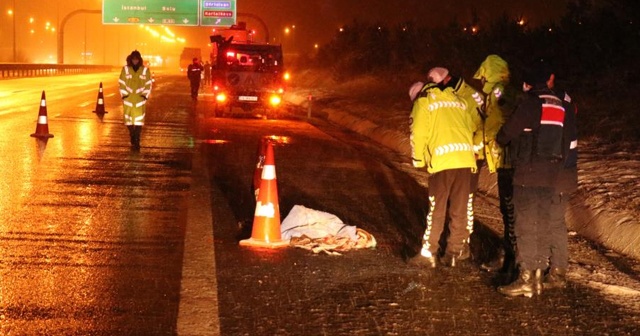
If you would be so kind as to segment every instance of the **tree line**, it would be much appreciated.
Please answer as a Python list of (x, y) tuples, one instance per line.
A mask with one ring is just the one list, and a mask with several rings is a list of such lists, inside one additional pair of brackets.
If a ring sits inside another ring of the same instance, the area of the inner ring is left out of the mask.
[[(636, 80), (640, 75), (638, 60), (640, 53), (640, 3), (633, 0), (578, 0), (569, 3), (564, 16), (556, 22), (531, 28), (519, 18), (510, 17), (505, 14), (491, 22), (480, 22), (476, 15), (472, 15), (472, 21), (465, 23), (454, 21), (443, 27), (429, 27), (419, 22), (405, 22), (391, 27), (380, 23), (367, 23), (355, 21), (339, 30), (328, 44), (322, 47), (315, 56), (314, 63), (322, 68), (329, 68), (338, 80), (365, 74), (387, 74), (391, 72), (425, 72), (431, 66), (444, 66), (470, 78), (484, 58), (490, 54), (498, 54), (510, 64), (513, 83), (519, 83), (524, 68), (535, 59), (543, 58), (552, 63), (556, 70), (558, 81), (582, 100), (583, 109), (590, 113), (581, 115), (582, 130), (586, 135), (599, 134), (600, 127), (608, 127), (617, 134), (607, 135), (606, 140), (640, 140), (638, 133), (629, 129), (629, 124), (637, 125), (640, 117), (627, 102), (634, 97), (627, 92), (640, 88)], [(616, 101), (616, 107), (601, 100)]]

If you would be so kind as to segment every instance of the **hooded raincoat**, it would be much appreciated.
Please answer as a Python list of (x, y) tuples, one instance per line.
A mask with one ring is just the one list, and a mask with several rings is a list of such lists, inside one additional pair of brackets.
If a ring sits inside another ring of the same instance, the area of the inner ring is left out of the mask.
[[(144, 126), (146, 103), (151, 94), (152, 86), (152, 79), (149, 69), (143, 65), (143, 61), (139, 52), (135, 51), (127, 58), (127, 64), (121, 71), (119, 78), (119, 89), (123, 102), (124, 125), (129, 126)], [(137, 66), (134, 67), (132, 60), (135, 56), (140, 60)]]
[(515, 106), (515, 95), (508, 86), (509, 82), (510, 74), (507, 62), (498, 55), (489, 55), (482, 63), (472, 78), (484, 81), (483, 91), (486, 95), (485, 111), (486, 117), (484, 127), (484, 152), (488, 167), (491, 173), (495, 173), (498, 168), (510, 168), (509, 162), (508, 153), (498, 146), (495, 140), (497, 134), (500, 128), (506, 121), (511, 114)]

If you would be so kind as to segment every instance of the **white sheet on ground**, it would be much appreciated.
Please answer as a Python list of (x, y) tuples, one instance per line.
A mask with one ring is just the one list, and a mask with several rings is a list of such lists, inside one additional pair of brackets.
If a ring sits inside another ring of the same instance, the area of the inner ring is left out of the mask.
[(353, 241), (358, 241), (358, 236), (356, 233), (356, 227), (345, 224), (336, 216), (326, 212), (315, 210), (299, 205), (295, 205), (285, 219), (282, 221), (281, 226), (282, 239), (289, 239), (296, 237), (306, 236), (312, 239), (322, 238), (327, 236), (346, 237)]

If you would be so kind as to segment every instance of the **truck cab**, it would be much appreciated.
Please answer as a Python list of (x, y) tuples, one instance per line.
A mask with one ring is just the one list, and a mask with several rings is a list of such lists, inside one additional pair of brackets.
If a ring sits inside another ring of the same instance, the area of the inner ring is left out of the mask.
[(281, 46), (254, 42), (245, 40), (233, 41), (237, 34), (227, 38), (221, 35), (210, 36), (214, 48), (212, 55), (212, 74), (213, 86), (216, 104), (214, 112), (217, 117), (223, 116), (226, 110), (230, 112), (235, 108), (239, 108), (245, 111), (252, 111), (256, 109), (262, 109), (267, 116), (276, 114), (281, 104), (284, 91), (285, 77), (283, 65), (283, 55)]

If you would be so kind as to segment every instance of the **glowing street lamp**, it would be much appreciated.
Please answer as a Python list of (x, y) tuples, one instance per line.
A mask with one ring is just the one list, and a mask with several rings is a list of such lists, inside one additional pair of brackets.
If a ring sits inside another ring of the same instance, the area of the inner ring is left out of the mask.
[(292, 26), (286, 26), (284, 29), (284, 35), (286, 36), (290, 36), (291, 34), (291, 45), (294, 46), (295, 46), (295, 37), (296, 37), (294, 33), (296, 26), (294, 25), (290, 25)]

